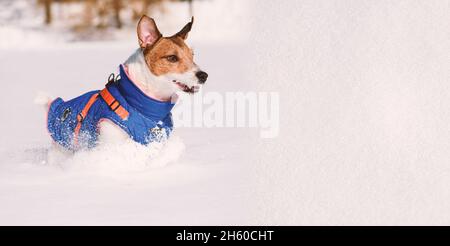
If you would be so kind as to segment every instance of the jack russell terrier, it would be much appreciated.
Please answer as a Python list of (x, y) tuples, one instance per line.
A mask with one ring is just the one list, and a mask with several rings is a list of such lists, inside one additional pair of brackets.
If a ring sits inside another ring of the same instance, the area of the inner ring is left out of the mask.
[(83, 148), (91, 148), (100, 143), (120, 142), (129, 138), (144, 145), (167, 138), (173, 129), (171, 112), (176, 100), (176, 92), (196, 93), (207, 80), (208, 74), (200, 70), (193, 60), (193, 51), (184, 43), (193, 24), (193, 19), (176, 34), (169, 37), (163, 37), (159, 31), (154, 20), (144, 15), (140, 20), (137, 27), (137, 34), (140, 47), (120, 67), (120, 74), (116, 76), (111, 75), (104, 89), (88, 92), (67, 102), (58, 98), (48, 103), (47, 126), (50, 135), (55, 142), (67, 149), (72, 150)]

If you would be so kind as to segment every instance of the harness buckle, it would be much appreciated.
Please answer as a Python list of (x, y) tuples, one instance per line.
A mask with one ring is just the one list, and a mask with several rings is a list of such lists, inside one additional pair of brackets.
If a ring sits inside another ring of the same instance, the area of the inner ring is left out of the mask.
[(85, 117), (81, 114), (83, 113), (79, 113), (77, 116), (78, 123), (79, 121), (80, 123), (83, 122), (84, 118)]
[(115, 112), (121, 105), (115, 98), (113, 101), (109, 106), (111, 109), (111, 110)]
[(115, 112), (122, 120), (126, 120), (128, 118), (129, 112), (122, 106), (121, 105), (108, 90), (108, 88), (106, 87), (100, 92), (100, 96), (113, 112)]
[(108, 78), (106, 86), (108, 86), (114, 83), (117, 83), (121, 78), (120, 74), (116, 75), (113, 73), (111, 73)]

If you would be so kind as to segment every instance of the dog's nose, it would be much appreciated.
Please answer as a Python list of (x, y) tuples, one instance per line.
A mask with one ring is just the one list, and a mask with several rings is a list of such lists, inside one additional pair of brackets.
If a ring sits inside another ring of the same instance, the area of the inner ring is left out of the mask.
[(205, 83), (208, 77), (208, 74), (206, 72), (200, 71), (196, 73), (196, 76), (199, 80), (200, 85), (201, 84)]

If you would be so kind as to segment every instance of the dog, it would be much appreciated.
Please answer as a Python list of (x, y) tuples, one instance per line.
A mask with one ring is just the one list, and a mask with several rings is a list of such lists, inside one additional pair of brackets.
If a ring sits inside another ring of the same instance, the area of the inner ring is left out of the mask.
[(130, 138), (136, 142), (145, 145), (168, 138), (173, 129), (171, 110), (176, 102), (177, 92), (196, 93), (208, 78), (208, 74), (200, 69), (193, 59), (195, 55), (185, 42), (192, 27), (194, 18), (173, 36), (165, 37), (159, 31), (154, 19), (144, 15), (139, 21), (137, 27), (137, 34), (139, 47), (124, 63), (119, 66), (120, 72), (118, 76), (111, 74), (104, 89), (89, 92), (68, 101), (58, 98), (48, 103), (47, 128), (53, 140), (60, 145), (69, 150), (76, 150), (84, 148), (91, 148), (101, 144), (117, 143)]

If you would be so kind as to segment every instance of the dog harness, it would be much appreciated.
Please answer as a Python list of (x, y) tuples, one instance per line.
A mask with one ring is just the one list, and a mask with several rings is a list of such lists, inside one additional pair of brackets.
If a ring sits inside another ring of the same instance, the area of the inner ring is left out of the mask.
[(172, 102), (162, 102), (151, 98), (146, 95), (130, 80), (125, 71), (122, 65), (120, 67), (120, 75), (115, 78), (113, 73), (108, 80), (108, 82), (103, 90), (92, 91), (80, 96), (66, 102), (60, 98), (55, 99), (49, 106), (47, 121), (47, 128), (53, 140), (67, 149), (91, 148), (95, 146), (99, 134), (98, 127), (99, 121), (108, 120), (120, 127), (135, 141), (144, 145), (167, 138), (170, 134), (173, 128), (172, 116), (170, 112), (174, 105)]

